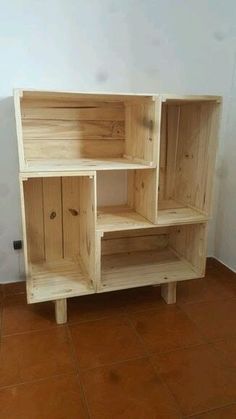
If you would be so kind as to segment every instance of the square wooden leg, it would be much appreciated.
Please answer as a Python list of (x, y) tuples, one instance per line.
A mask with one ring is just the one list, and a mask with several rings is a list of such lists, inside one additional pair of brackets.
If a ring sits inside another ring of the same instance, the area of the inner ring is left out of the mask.
[(173, 282), (169, 283), (161, 285), (161, 293), (162, 297), (165, 301), (168, 304), (172, 304), (176, 303), (176, 292), (177, 284), (176, 282)]
[(59, 299), (55, 301), (55, 311), (56, 323), (59, 324), (63, 324), (67, 322), (67, 299)]

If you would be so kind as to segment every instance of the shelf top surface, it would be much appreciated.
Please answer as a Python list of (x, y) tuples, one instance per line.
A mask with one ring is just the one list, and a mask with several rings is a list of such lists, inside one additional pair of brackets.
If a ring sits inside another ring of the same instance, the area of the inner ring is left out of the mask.
[(165, 227), (186, 224), (204, 223), (208, 221), (208, 217), (197, 210), (187, 207), (179, 206), (179, 204), (173, 201), (168, 204), (172, 207), (165, 208), (166, 202), (158, 211), (157, 224), (152, 223), (136, 212), (131, 208), (122, 206), (106, 207), (101, 208), (98, 210), (96, 231), (105, 232), (150, 228)]
[(33, 172), (68, 171), (91, 170), (93, 171), (98, 170), (118, 170), (141, 169), (151, 169), (155, 167), (147, 164), (138, 163), (128, 159), (124, 158), (112, 159), (64, 159), (57, 160), (59, 159), (45, 160), (41, 161), (35, 160), (28, 160), (25, 166), (25, 170), (21, 170), (21, 172)]
[(61, 91), (39, 90), (19, 88), (20, 89), (14, 89), (14, 95), (22, 97), (25, 99), (34, 99), (38, 100), (42, 99), (71, 100), (90, 100), (96, 97), (100, 100), (115, 101), (133, 100), (137, 99), (144, 100), (145, 98), (149, 99), (159, 99), (163, 101), (216, 101), (218, 102), (222, 100), (222, 97), (217, 95), (196, 95), (190, 94), (186, 95), (180, 94), (158, 93), (154, 93), (152, 92), (148, 93), (130, 92), (131, 93), (123, 92), (88, 92), (82, 91), (78, 92), (74, 91)]

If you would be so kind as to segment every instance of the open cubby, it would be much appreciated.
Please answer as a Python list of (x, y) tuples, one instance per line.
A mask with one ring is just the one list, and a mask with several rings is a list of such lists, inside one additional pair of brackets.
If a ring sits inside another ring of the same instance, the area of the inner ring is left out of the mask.
[(22, 182), (22, 191), (24, 198), (24, 210), (26, 235), (27, 239), (26, 260), (28, 295), (29, 302), (45, 301), (85, 294), (94, 292), (93, 280), (94, 276), (94, 247), (95, 215), (94, 211), (95, 203), (94, 176), (55, 177), (29, 178)]
[(147, 167), (156, 167), (157, 161), (157, 127), (156, 120), (158, 113), (158, 105), (152, 96), (95, 94), (39, 92), (35, 91), (20, 91), (15, 96), (16, 110), (19, 139), (19, 151), (21, 171), (60, 170), (96, 169), (100, 170), (115, 169), (131, 169)]
[(157, 171), (154, 169), (143, 169), (141, 170), (113, 171), (105, 171), (97, 172), (97, 201), (98, 205), (97, 216), (97, 230), (102, 231), (115, 231), (150, 227), (156, 222), (157, 206)]
[(101, 265), (100, 290), (101, 292), (147, 285), (163, 284), (183, 280), (201, 277), (204, 275), (205, 263), (205, 236), (206, 228), (205, 224), (198, 224), (194, 225), (190, 225), (167, 227), (159, 227), (139, 230), (116, 232), (106, 232), (101, 239)]
[(216, 152), (219, 103), (215, 100), (198, 100), (196, 97), (195, 100), (167, 99), (162, 105), (160, 141), (159, 184), (158, 201), (158, 224), (163, 225), (167, 225), (171, 223), (200, 222), (207, 221), (210, 212), (211, 204), (212, 180)]

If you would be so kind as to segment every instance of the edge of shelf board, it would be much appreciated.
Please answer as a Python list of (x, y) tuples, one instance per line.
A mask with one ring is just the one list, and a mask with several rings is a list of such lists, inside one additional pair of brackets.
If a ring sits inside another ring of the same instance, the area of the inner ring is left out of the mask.
[(154, 169), (157, 167), (155, 165), (132, 161), (124, 158), (125, 159), (119, 158), (121, 159), (89, 159), (57, 160), (53, 160), (35, 161), (31, 160), (26, 162), (24, 170), (21, 170), (21, 173), (42, 172), (58, 172), (62, 171), (69, 172), (73, 171), (74, 172), (90, 170), (92, 171), (101, 170), (118, 170), (141, 169)]
[(96, 231), (105, 232), (117, 231), (128, 230), (134, 230), (144, 228), (152, 228), (156, 226), (142, 216), (131, 209), (127, 207), (121, 207), (118, 206), (114, 207), (105, 207), (101, 209), (98, 209)]
[(201, 212), (196, 210), (189, 207), (184, 207), (180, 208), (158, 209), (157, 225), (163, 227), (167, 226), (171, 226), (185, 224), (194, 224), (207, 222), (209, 219), (209, 217)]
[[(169, 249), (158, 252), (148, 251), (138, 251), (125, 254), (107, 255), (103, 257), (102, 272), (102, 284), (98, 291), (99, 292), (103, 292), (121, 289), (125, 289), (130, 288), (148, 285), (156, 285), (183, 280), (188, 280), (201, 277), (201, 273), (196, 271), (188, 262), (181, 258), (181, 259), (173, 252)], [(137, 259), (137, 263), (135, 263), (135, 259)]]
[(30, 273), (27, 279), (27, 298), (29, 303), (34, 303), (46, 301), (51, 301), (59, 299), (91, 294), (95, 292), (92, 283), (86, 273), (83, 272), (79, 263), (71, 260), (66, 260), (62, 259), (57, 261), (46, 263), (46, 262), (30, 264)]

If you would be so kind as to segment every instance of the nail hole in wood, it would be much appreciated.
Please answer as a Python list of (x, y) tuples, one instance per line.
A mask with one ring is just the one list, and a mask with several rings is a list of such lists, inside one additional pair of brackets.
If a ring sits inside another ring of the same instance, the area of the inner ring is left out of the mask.
[(50, 215), (50, 219), (54, 219), (56, 216), (56, 212), (54, 211), (52, 211)]

